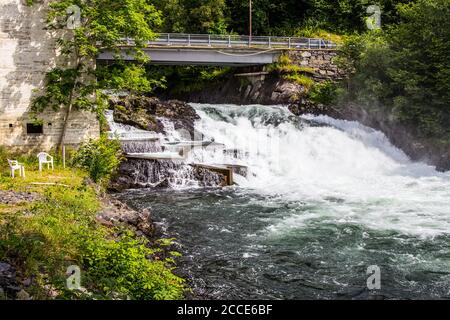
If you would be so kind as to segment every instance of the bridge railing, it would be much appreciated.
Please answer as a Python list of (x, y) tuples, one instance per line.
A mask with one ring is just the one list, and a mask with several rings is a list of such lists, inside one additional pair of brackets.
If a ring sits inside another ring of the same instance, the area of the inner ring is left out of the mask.
[[(286, 37), (256, 36), (224, 35), (192, 34), (187, 34), (161, 33), (153, 40), (148, 42), (148, 46), (163, 46), (186, 47), (199, 47), (230, 48), (242, 48), (277, 49), (304, 49), (309, 50), (320, 49), (336, 49), (337, 45), (330, 41), (322, 39), (316, 38)], [(124, 39), (127, 45), (133, 45), (132, 39)]]

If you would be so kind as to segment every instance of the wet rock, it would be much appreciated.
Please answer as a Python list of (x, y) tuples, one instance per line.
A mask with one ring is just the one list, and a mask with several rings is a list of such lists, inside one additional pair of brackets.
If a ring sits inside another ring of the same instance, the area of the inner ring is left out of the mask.
[(110, 105), (114, 112), (114, 121), (120, 123), (130, 125), (141, 129), (160, 133), (164, 133), (164, 127), (160, 119), (161, 118), (167, 119), (174, 123), (174, 127), (178, 130), (182, 129), (188, 131), (193, 137), (194, 129), (194, 122), (200, 118), (193, 108), (186, 103), (176, 100), (162, 101), (155, 97), (137, 96), (130, 96), (123, 98), (115, 98), (110, 100)]
[(8, 299), (15, 298), (17, 294), (21, 289), (18, 284), (16, 280), (16, 271), (9, 263), (0, 262), (0, 296), (4, 296), (0, 298), (1, 299)]
[(170, 186), (182, 183), (187, 184), (196, 184), (202, 187), (213, 187), (226, 185), (224, 176), (206, 169), (200, 168), (195, 168), (188, 164), (181, 163), (176, 161), (164, 160), (152, 160), (130, 159), (120, 164), (117, 177), (111, 182), (110, 189), (117, 191), (121, 191), (125, 189), (136, 188), (166, 188)]
[(109, 198), (105, 198), (103, 201), (104, 205), (104, 209), (96, 216), (96, 220), (100, 223), (106, 226), (111, 227), (122, 225), (127, 225), (132, 227), (141, 234), (152, 237), (154, 233), (154, 229), (151, 218), (151, 214), (148, 209), (144, 209), (141, 211), (134, 210), (127, 205), (115, 199)]
[(16, 295), (16, 299), (19, 300), (31, 300), (31, 298), (29, 294), (24, 290), (23, 289), (19, 291)]
[(320, 104), (313, 103), (312, 101), (305, 99), (301, 99), (301, 100), (295, 103), (289, 105), (288, 109), (295, 115), (299, 116), (304, 114), (323, 115), (327, 115), (336, 117), (338, 116), (338, 112), (337, 110), (333, 110), (331, 107)]

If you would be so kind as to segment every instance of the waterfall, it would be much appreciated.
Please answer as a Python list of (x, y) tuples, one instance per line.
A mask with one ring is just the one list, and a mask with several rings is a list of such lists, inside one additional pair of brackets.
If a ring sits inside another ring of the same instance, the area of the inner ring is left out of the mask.
[(202, 119), (197, 124), (197, 129), (223, 143), (229, 148), (239, 149), (242, 154), (246, 154), (245, 161), (248, 168), (248, 177), (240, 180), (240, 186), (248, 192), (255, 192), (272, 201), (292, 202), (305, 201), (317, 204), (321, 209), (320, 213), (312, 210), (306, 214), (294, 214), (271, 227), (271, 232), (285, 232), (315, 219), (363, 224), (376, 229), (393, 229), (423, 235), (446, 233), (450, 230), (450, 172), (443, 173), (426, 164), (412, 161), (399, 149), (392, 145), (383, 133), (364, 126), (357, 122), (338, 120), (325, 116), (306, 116), (293, 118), (289, 111), (280, 106), (262, 106), (204, 105), (193, 105)]
[[(384, 223), (402, 230), (416, 231), (421, 234), (447, 232), (450, 228), (450, 172), (444, 173), (437, 172), (435, 168), (419, 162), (413, 162), (400, 150), (391, 144), (384, 134), (355, 122), (338, 120), (325, 116), (310, 116), (295, 117), (283, 106), (245, 106), (192, 104), (201, 118), (195, 124), (195, 130), (205, 135), (195, 138), (196, 142), (215, 142), (200, 148), (193, 148), (182, 161), (134, 161), (132, 174), (137, 184), (150, 185), (167, 181), (169, 186), (175, 188), (186, 188), (210, 186), (217, 186), (220, 179), (217, 174), (203, 172), (203, 176), (191, 163), (222, 164), (246, 167), (246, 178), (236, 170), (235, 179), (241, 189), (284, 201), (310, 201), (323, 204), (332, 203), (331, 209), (326, 214), (311, 212), (307, 215), (295, 216), (280, 222), (280, 226), (272, 226), (274, 231), (305, 223), (305, 219), (338, 219), (343, 212), (352, 212), (343, 218), (347, 222), (364, 220), (364, 224), (378, 228)], [(173, 141), (181, 141), (182, 137), (170, 128), (159, 146), (143, 147), (138, 151), (171, 150), (177, 146), (166, 143)], [(128, 128), (119, 127), (129, 136), (144, 135)], [(368, 211), (362, 215), (358, 213)]]

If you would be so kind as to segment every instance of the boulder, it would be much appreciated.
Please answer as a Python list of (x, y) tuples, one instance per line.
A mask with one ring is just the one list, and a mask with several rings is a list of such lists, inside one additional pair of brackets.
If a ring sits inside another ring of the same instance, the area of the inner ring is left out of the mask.
[(161, 121), (161, 118), (167, 119), (173, 122), (175, 130), (185, 130), (193, 136), (194, 132), (194, 122), (200, 118), (194, 109), (186, 103), (176, 100), (162, 101), (155, 97), (137, 96), (128, 96), (124, 98), (115, 98), (110, 100), (110, 108), (114, 110), (114, 121), (120, 123), (130, 125), (145, 130), (161, 133), (165, 133), (164, 125)]

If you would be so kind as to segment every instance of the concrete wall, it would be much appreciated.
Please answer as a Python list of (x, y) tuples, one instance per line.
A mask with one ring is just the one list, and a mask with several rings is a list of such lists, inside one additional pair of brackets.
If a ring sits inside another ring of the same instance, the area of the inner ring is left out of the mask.
[[(0, 0), (0, 145), (26, 150), (34, 149), (49, 150), (58, 143), (63, 124), (64, 112), (47, 112), (39, 116), (44, 122), (43, 135), (29, 135), (26, 131), (26, 124), (30, 122), (29, 106), (35, 89), (43, 87), (45, 73), (57, 63), (57, 53), (55, 48), (54, 35), (44, 29), (45, 13), (49, 0), (43, 0), (31, 7), (25, 5), (26, 0)], [(70, 116), (66, 138), (66, 144), (78, 144), (86, 138), (99, 136), (99, 125), (94, 114), (86, 112), (75, 112)]]

